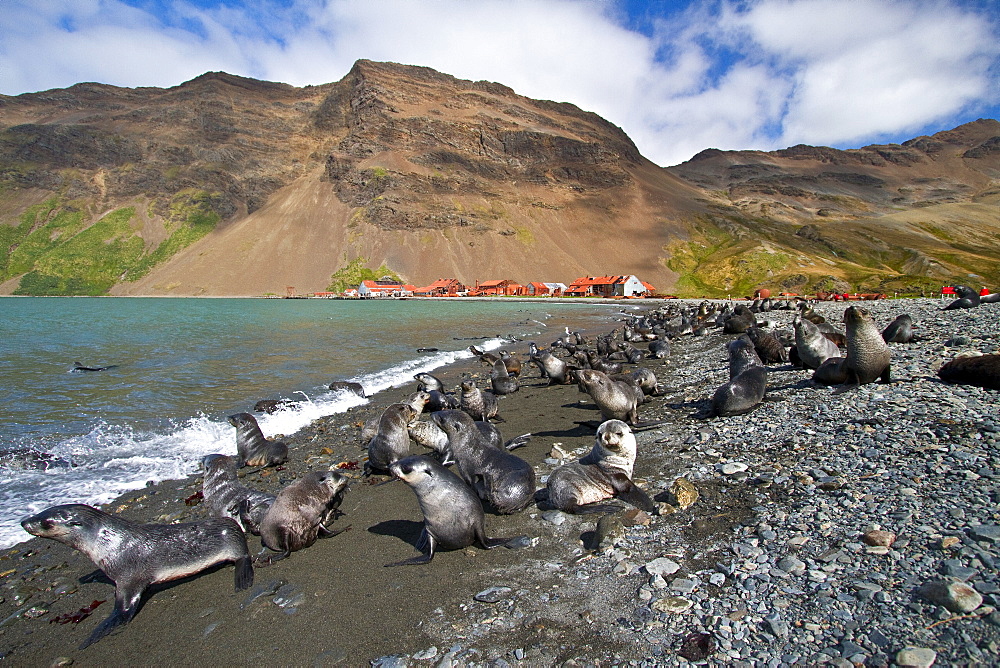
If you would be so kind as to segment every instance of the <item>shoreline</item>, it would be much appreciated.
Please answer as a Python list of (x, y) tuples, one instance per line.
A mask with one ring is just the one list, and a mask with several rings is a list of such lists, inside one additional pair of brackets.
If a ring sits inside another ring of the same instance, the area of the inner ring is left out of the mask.
[[(640, 409), (640, 419), (666, 419), (663, 428), (640, 432), (636, 475), (651, 493), (661, 494), (678, 475), (692, 479), (702, 498), (690, 509), (629, 529), (613, 552), (587, 557), (579, 540), (593, 530), (595, 517), (550, 515), (532, 506), (515, 516), (486, 515), (490, 536), (525, 534), (539, 539), (534, 548), (441, 552), (426, 566), (385, 569), (383, 564), (412, 556), (422, 520), (413, 495), (400, 481), (376, 487), (356, 478), (341, 507), (345, 514), (332, 528), (353, 527), (256, 573), (254, 589), (234, 595), (230, 566), (151, 589), (135, 619), (120, 631), (81, 652), (75, 648), (110, 611), (113, 588), (104, 578), (80, 582), (96, 568), (80, 554), (54, 542), (35, 539), (0, 552), (0, 651), (15, 662), (42, 665), (64, 656), (82, 664), (124, 663), (142, 655), (149, 663), (190, 664), (209, 656), (223, 663), (247, 663), (256, 659), (289, 664), (364, 665), (377, 658), (398, 655), (397, 665), (490, 665), (501, 658), (509, 664), (550, 665), (574, 659), (585, 664), (675, 665), (680, 660), (667, 641), (688, 628), (711, 632), (719, 645), (742, 632), (754, 651), (821, 631), (823, 623), (790, 619), (800, 595), (778, 594), (795, 601), (781, 609), (784, 629), (748, 602), (739, 620), (719, 606), (735, 594), (753, 601), (752, 590), (739, 589), (759, 574), (742, 570), (749, 552), (775, 542), (834, 581), (818, 544), (839, 542), (839, 551), (859, 561), (904, 562), (925, 536), (915, 524), (897, 533), (913, 535), (897, 556), (853, 552), (859, 516), (839, 518), (830, 507), (820, 511), (829, 517), (803, 529), (782, 528), (780, 514), (791, 518), (818, 498), (856, 502), (867, 479), (823, 460), (840, 456), (808, 447), (817, 439), (844, 438), (843, 451), (853, 459), (867, 459), (853, 440), (893, 430), (877, 424), (856, 426), (843, 411), (863, 418), (886, 410), (891, 420), (940, 426), (935, 415), (897, 413), (894, 408), (914, 392), (961, 398), (967, 412), (971, 401), (996, 405), (997, 391), (945, 385), (928, 376), (958, 349), (943, 345), (943, 328), (971, 339), (967, 347), (996, 349), (996, 324), (982, 336), (976, 323), (998, 317), (994, 304), (965, 312), (940, 312), (936, 299), (882, 302), (877, 320), (884, 327), (892, 313), (910, 304), (923, 315), (914, 319), (929, 342), (892, 346), (894, 370), (906, 383), (865, 386), (843, 397), (810, 385), (805, 371), (771, 371), (768, 392), (776, 400), (747, 415), (704, 421), (692, 417), (725, 377), (724, 335), (677, 339), (668, 361), (644, 360), (668, 391)], [(500, 401), (504, 438), (533, 431), (530, 445), (515, 452), (546, 476), (553, 445), (577, 456), (591, 447), (594, 433), (575, 423), (595, 419), (595, 409), (574, 386), (548, 387), (526, 365), (521, 391)], [(273, 491), (301, 473), (363, 458), (357, 426), (415, 389), (415, 383), (378, 393), (369, 404), (320, 419), (286, 438), (292, 457), (285, 470), (243, 473), (240, 479), (250, 487)], [(201, 489), (199, 475), (126, 494), (104, 508), (141, 521), (183, 521), (204, 516), (201, 507), (183, 502)], [(954, 448), (1000, 447), (981, 418), (955, 429)], [(680, 579), (699, 581), (690, 592), (675, 591), (671, 576), (662, 588), (644, 565), (661, 556), (678, 562)], [(476, 377), (480, 387), (488, 386), (488, 370), (467, 359), (435, 371), (450, 388), (462, 377)], [(954, 624), (987, 644), (1000, 638), (988, 614)], [(108, 600), (80, 624), (50, 625), (49, 619), (78, 610), (95, 600)], [(896, 611), (932, 625), (936, 611), (908, 610), (906, 596), (898, 596)], [(510, 593), (495, 603), (476, 602), (473, 595), (493, 586), (510, 587)], [(716, 666), (751, 660), (723, 647), (708, 659)], [(842, 486), (820, 490), (816, 470), (833, 467)], [(890, 648), (905, 642), (947, 648), (920, 635), (890, 639)], [(786, 547), (794, 532), (819, 534), (796, 549)], [(679, 612), (664, 611), (671, 596), (694, 604)], [(737, 461), (748, 468), (728, 475), (718, 467)], [(827, 302), (816, 307), (835, 315), (847, 305)], [(526, 344), (502, 346), (523, 357)], [(616, 300), (610, 303), (648, 304), (648, 300)], [(974, 479), (995, 485), (992, 474)], [(804, 468), (811, 482), (793, 472)], [(874, 656), (862, 641), (854, 644)]]

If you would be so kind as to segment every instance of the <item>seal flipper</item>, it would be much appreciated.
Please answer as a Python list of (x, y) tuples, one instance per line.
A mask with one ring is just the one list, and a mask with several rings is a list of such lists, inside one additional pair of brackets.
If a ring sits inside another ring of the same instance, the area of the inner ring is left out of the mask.
[(416, 544), (416, 548), (422, 551), (422, 554), (402, 561), (386, 564), (385, 567), (393, 567), (407, 565), (418, 565), (430, 562), (433, 559), (435, 543), (434, 538), (427, 530), (425, 525), (419, 538)]
[(98, 625), (89, 637), (79, 646), (81, 650), (105, 637), (118, 627), (126, 624), (134, 617), (138, 609), (138, 604), (145, 586), (130, 586), (126, 584), (117, 584), (115, 595), (115, 607), (112, 613)]
[(648, 494), (640, 488), (634, 484), (632, 480), (622, 471), (606, 472), (615, 490), (615, 497), (620, 499), (641, 510), (658, 514), (658, 508), (656, 504)]
[(238, 558), (234, 563), (235, 567), (234, 584), (236, 591), (241, 591), (250, 587), (253, 583), (254, 579), (254, 575), (252, 559), (248, 556)]

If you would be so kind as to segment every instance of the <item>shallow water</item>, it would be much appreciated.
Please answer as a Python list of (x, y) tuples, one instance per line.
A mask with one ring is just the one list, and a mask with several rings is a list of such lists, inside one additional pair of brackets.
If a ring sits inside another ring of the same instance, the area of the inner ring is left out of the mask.
[[(607, 322), (621, 311), (621, 304), (510, 301), (178, 299), (134, 298), (0, 298), (0, 406), (0, 454), (29, 450), (53, 455), (57, 464), (45, 470), (19, 468), (23, 458), (6, 455), (0, 471), (0, 547), (29, 538), (16, 522), (24, 516), (58, 503), (102, 504), (149, 481), (182, 478), (195, 472), (202, 457), (212, 452), (235, 453), (235, 433), (225, 416), (250, 410), (257, 399), (298, 399), (295, 409), (258, 417), (265, 435), (294, 432), (318, 417), (343, 411), (366, 400), (326, 389), (334, 379), (361, 382), (369, 396), (392, 386), (411, 383), (414, 374), (470, 357), (469, 344), (491, 349), (501, 346), (505, 337), (551, 343), (567, 323), (580, 328)], [(90, 372), (73, 371), (74, 363), (110, 369)], [(417, 348), (436, 348), (436, 352), (417, 353)]]

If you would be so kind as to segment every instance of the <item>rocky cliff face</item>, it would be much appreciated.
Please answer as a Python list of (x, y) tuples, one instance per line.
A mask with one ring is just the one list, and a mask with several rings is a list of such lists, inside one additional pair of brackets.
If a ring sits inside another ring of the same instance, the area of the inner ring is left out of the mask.
[(284, 294), (287, 285), (300, 293), (322, 290), (333, 272), (359, 256), (391, 268), (416, 285), (451, 275), (467, 283), (497, 278), (567, 282), (581, 275), (634, 273), (666, 292), (720, 294), (746, 291), (758, 284), (837, 281), (860, 287), (929, 283), (972, 272), (998, 282), (997, 181), (1000, 165), (1000, 122), (982, 121), (896, 146), (874, 146), (852, 151), (800, 146), (772, 153), (706, 151), (684, 164), (666, 170), (649, 163), (619, 127), (572, 105), (524, 98), (501, 84), (460, 80), (427, 68), (360, 61), (337, 83), (301, 88), (212, 72), (170, 89), (124, 89), (94, 83), (0, 99), (0, 292), (111, 294)]

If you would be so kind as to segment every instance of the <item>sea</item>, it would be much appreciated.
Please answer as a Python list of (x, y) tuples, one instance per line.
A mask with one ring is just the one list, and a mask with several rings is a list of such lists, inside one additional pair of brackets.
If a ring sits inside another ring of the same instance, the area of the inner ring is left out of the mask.
[[(379, 402), (378, 392), (415, 383), (412, 376), (472, 357), (470, 344), (490, 351), (506, 344), (526, 353), (529, 340), (548, 346), (569, 327), (583, 330), (608, 325), (631, 306), (618, 302), (602, 304), (564, 300), (345, 300), (301, 299), (0, 297), (0, 547), (9, 547), (31, 537), (19, 525), (21, 519), (53, 505), (66, 503), (105, 504), (125, 492), (163, 480), (184, 478), (197, 472), (204, 454), (236, 454), (235, 431), (225, 417), (250, 410), (259, 399), (294, 399), (291, 409), (256, 416), (265, 436), (294, 433), (314, 420), (371, 401)], [(364, 387), (369, 399), (327, 389), (332, 381), (357, 381)], [(78, 371), (78, 365), (103, 370)]]

